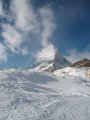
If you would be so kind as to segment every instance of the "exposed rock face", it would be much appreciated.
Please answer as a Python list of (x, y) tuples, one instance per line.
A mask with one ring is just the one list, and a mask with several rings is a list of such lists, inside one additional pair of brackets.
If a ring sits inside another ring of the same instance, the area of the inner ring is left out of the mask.
[(53, 67), (56, 69), (58, 69), (70, 66), (71, 64), (66, 58), (62, 57), (61, 58), (58, 52), (56, 52), (54, 59), (50, 61), (53, 63)]
[(83, 67), (90, 67), (90, 60), (89, 60), (85, 58), (71, 65), (71, 67), (80, 67), (78, 68)]

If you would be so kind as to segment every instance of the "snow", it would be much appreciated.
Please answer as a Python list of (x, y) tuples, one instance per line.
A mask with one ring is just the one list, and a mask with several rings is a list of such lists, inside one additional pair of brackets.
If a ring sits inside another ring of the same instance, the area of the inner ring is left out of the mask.
[(89, 68), (72, 68), (68, 67), (66, 68), (57, 70), (51, 73), (46, 72), (41, 69), (6, 69), (0, 70), (0, 120), (90, 120), (90, 77), (87, 77), (86, 74)]

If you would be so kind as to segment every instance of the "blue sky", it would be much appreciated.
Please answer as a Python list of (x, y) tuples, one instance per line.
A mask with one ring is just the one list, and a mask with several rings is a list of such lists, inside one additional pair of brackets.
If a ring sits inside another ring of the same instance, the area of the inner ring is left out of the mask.
[(28, 67), (32, 65), (33, 63), (37, 61), (37, 62), (42, 61), (53, 56), (57, 48), (58, 49), (61, 55), (66, 57), (66, 58), (72, 62), (74, 62), (81, 59), (86, 57), (86, 58), (90, 59), (90, 1), (88, 0), (10, 0), (0, 0), (0, 67)]

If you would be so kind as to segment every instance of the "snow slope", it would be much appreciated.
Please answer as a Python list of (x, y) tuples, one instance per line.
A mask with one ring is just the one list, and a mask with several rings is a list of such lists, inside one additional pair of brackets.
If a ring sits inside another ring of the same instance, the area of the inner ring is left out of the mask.
[(68, 67), (63, 69), (57, 70), (51, 73), (46, 72), (41, 70), (31, 69), (8, 69), (0, 70), (0, 120), (90, 120), (90, 77), (86, 77), (86, 73), (89, 68), (81, 68), (83, 69), (77, 68), (72, 68)]

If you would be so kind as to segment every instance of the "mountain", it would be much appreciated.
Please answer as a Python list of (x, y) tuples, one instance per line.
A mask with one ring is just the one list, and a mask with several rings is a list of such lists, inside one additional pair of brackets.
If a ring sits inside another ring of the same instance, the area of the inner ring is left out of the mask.
[[(0, 120), (90, 120), (90, 75), (89, 77), (90, 71), (90, 67), (79, 67), (81, 68), (73, 67), (66, 67), (71, 65), (69, 61), (62, 57), (60, 57), (58, 53), (56, 53), (53, 59), (45, 61), (42, 62), (36, 65), (31, 68), (26, 68), (22, 69), (18, 68), (8, 69), (0, 69)], [(87, 61), (89, 60), (84, 60)]]
[(34, 65), (33, 69), (34, 68), (38, 70), (41, 70), (51, 72), (55, 71), (55, 70), (64, 68), (70, 66), (71, 64), (67, 59), (59, 55), (58, 51), (56, 51), (54, 56), (53, 59), (49, 60), (51, 59), (43, 61), (39, 63), (35, 64), (37, 65)]
[(90, 67), (90, 60), (89, 60), (85, 58), (81, 60), (76, 62), (70, 66), (73, 67), (80, 67), (78, 68), (85, 67)]

